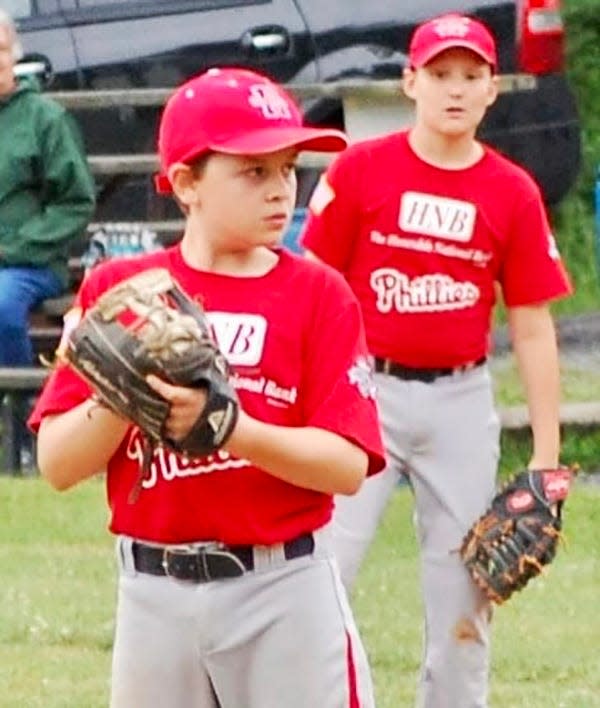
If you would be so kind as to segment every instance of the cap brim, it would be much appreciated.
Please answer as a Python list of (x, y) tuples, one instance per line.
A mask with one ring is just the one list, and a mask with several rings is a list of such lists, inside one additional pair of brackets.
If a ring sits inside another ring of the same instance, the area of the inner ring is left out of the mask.
[(335, 152), (343, 150), (348, 144), (348, 140), (343, 132), (332, 129), (321, 129), (301, 126), (297, 127), (270, 127), (263, 130), (249, 132), (210, 146), (212, 150), (229, 154), (243, 154), (250, 155), (265, 154), (293, 147), (303, 150), (323, 152)]
[(449, 49), (456, 48), (462, 48), (467, 49), (476, 54), (486, 62), (495, 68), (496, 66), (496, 61), (495, 57), (491, 55), (474, 43), (467, 41), (461, 41), (456, 39), (452, 39), (445, 42), (441, 42), (421, 53), (417, 57), (412, 59), (413, 68), (419, 68), (425, 65), (441, 53)]
[[(300, 126), (295, 127), (270, 127), (263, 130), (249, 132), (230, 139), (208, 145), (206, 150), (235, 155), (257, 155), (266, 154), (293, 147), (303, 150), (322, 152), (337, 152), (346, 148), (349, 140), (343, 132), (333, 129), (323, 129)], [(156, 190), (160, 194), (168, 194), (173, 191), (168, 177), (163, 173), (155, 176), (154, 181)], [(192, 159), (197, 155), (190, 155), (183, 158), (180, 162), (186, 162)]]

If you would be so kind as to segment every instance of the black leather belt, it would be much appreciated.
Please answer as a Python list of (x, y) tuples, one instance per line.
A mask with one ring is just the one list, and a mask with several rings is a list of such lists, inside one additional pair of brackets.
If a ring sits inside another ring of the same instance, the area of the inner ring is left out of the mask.
[[(159, 546), (149, 545), (139, 542), (133, 542), (132, 549), (135, 569), (139, 572), (159, 576), (167, 576), (196, 583), (203, 583), (216, 580), (236, 577), (254, 569), (254, 547), (250, 545), (246, 546), (226, 546), (216, 543), (182, 546)], [(283, 544), (284, 558), (288, 560), (312, 554), (315, 544), (313, 534), (305, 534)]]
[(477, 360), (457, 367), (447, 368), (418, 368), (408, 367), (388, 359), (384, 359), (376, 357), (374, 361), (374, 367), (376, 372), (383, 373), (396, 377), (403, 380), (413, 380), (428, 383), (432, 382), (438, 378), (455, 374), (461, 372), (465, 372), (483, 365), (487, 361), (485, 356)]

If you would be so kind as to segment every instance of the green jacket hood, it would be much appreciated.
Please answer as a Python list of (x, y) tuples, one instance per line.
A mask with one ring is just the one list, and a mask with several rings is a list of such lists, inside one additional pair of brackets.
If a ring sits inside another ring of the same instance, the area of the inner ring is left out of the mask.
[(13, 95), (17, 95), (21, 93), (28, 92), (32, 92), (41, 93), (41, 84), (38, 78), (33, 75), (24, 75), (26, 76), (19, 77), (16, 90)]

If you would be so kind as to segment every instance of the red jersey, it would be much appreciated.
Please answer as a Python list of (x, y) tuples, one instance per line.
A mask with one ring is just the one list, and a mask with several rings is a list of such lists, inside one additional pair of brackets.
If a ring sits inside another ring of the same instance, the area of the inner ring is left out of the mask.
[[(166, 267), (191, 296), (200, 300), (208, 314), (216, 341), (232, 367), (232, 381), (246, 413), (263, 421), (283, 426), (316, 426), (341, 435), (367, 451), (370, 475), (385, 466), (374, 394), (359, 304), (342, 277), (333, 270), (281, 250), (277, 266), (261, 277), (236, 277), (195, 270), (184, 262), (179, 246), (135, 259), (112, 261), (98, 266), (85, 278), (76, 303), (84, 312), (106, 289), (123, 279), (150, 267)], [(110, 530), (152, 542), (171, 543), (217, 540), (229, 544), (270, 544), (287, 540), (323, 525), (331, 518), (332, 496), (289, 484), (222, 450), (208, 457), (189, 460), (164, 449), (155, 450), (150, 478), (145, 480), (137, 503), (127, 501), (143, 460), (139, 430), (133, 425), (107, 466), (107, 492), (111, 513)], [(58, 367), (48, 380), (29, 421), (35, 432), (44, 416), (66, 411), (90, 397), (90, 387), (67, 365)]]
[(370, 352), (412, 367), (454, 367), (478, 360), (487, 353), (492, 309), (495, 302), (495, 281), (500, 284), (507, 307), (540, 303), (570, 293), (570, 286), (552, 235), (538, 187), (525, 171), (486, 146), (483, 157), (471, 167), (459, 170), (442, 169), (423, 162), (411, 149), (406, 131), (358, 143), (341, 153), (320, 182), (311, 198), (309, 216), (302, 240), (305, 247), (343, 273), (362, 305)]

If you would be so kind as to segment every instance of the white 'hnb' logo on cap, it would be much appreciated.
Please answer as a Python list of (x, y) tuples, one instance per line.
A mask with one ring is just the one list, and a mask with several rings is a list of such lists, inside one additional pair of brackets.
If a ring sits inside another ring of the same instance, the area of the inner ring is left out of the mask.
[(255, 84), (250, 87), (250, 92), (249, 103), (252, 107), (260, 109), (263, 115), (267, 119), (291, 119), (292, 115), (288, 101), (273, 87), (266, 84)]
[(463, 37), (468, 34), (470, 21), (468, 18), (459, 17), (443, 18), (435, 24), (435, 31), (438, 36), (442, 38), (447, 37)]

